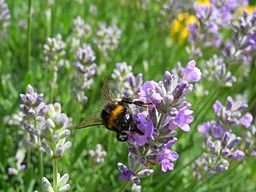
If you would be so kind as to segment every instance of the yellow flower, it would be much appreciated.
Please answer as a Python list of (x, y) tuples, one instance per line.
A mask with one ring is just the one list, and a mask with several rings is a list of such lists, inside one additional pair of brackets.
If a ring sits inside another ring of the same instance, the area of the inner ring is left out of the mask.
[(236, 10), (235, 14), (236, 18), (237, 18), (243, 14), (243, 12), (248, 12), (246, 13), (251, 14), (256, 11), (256, 6), (246, 5), (248, 6), (242, 6), (238, 9)]
[(196, 17), (195, 16), (188, 13), (189, 12), (183, 12), (185, 13), (180, 13), (177, 17), (177, 18), (173, 20), (171, 24), (171, 28), (169, 34), (169, 35), (171, 39), (175, 39), (178, 38), (178, 42), (179, 44), (183, 44), (185, 39), (188, 37), (189, 33), (188, 26), (191, 24), (196, 23), (198, 22)]
[(195, 5), (205, 5), (210, 7), (210, 0), (196, 0), (195, 3)]
[[(185, 40), (188, 37), (189, 33), (188, 27), (189, 25), (194, 23), (198, 23), (198, 22), (197, 18), (193, 15), (192, 15), (187, 12), (183, 12), (185, 13), (180, 13), (177, 17), (177, 18), (172, 21), (170, 30), (169, 35), (171, 39), (175, 39), (178, 38), (178, 42), (179, 44), (183, 44)], [(210, 6), (210, 1), (208, 0), (196, 0), (195, 3), (195, 5), (201, 5)]]
[(244, 11), (250, 14), (254, 12), (255, 10), (256, 12), (256, 7), (255, 6), (247, 5), (248, 6), (243, 6), (240, 8), (242, 12)]

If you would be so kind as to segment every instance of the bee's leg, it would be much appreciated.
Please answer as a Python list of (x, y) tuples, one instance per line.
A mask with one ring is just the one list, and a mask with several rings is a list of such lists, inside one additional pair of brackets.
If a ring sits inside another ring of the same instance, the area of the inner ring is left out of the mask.
[(119, 132), (121, 133), (117, 133), (117, 138), (119, 141), (124, 142), (128, 140), (128, 136), (127, 133), (123, 132)]
[(134, 129), (135, 132), (141, 135), (145, 135), (144, 134), (141, 130), (136, 127)]
[(138, 129), (135, 123), (132, 123), (129, 129), (131, 132), (135, 132), (141, 135), (145, 135), (144, 134), (139, 128)]

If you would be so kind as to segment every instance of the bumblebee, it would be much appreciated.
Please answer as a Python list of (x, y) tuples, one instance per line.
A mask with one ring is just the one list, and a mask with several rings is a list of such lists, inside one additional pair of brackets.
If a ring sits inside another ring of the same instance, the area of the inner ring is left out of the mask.
[(108, 129), (117, 133), (117, 139), (122, 142), (127, 141), (130, 133), (134, 133), (135, 132), (143, 136), (143, 132), (139, 129), (137, 128), (136, 124), (133, 119), (133, 114), (131, 113), (129, 105), (133, 104), (139, 106), (145, 106), (150, 104), (137, 100), (133, 100), (129, 98), (113, 99), (113, 94), (111, 93), (107, 83), (105, 83), (103, 87), (103, 92), (104, 98), (107, 102), (106, 103), (103, 107), (101, 111), (100, 116), (94, 115), (90, 116), (82, 121), (77, 127), (78, 129), (80, 128), (84, 128), (96, 125), (103, 125)]

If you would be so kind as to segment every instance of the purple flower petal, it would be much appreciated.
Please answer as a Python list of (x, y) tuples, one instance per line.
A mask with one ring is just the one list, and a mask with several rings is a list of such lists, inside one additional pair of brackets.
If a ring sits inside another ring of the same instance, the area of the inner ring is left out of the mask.
[(233, 158), (238, 159), (243, 158), (245, 156), (244, 152), (240, 150), (236, 150), (232, 155)]
[(240, 119), (240, 123), (246, 127), (246, 128), (250, 127), (251, 124), (253, 120), (253, 117), (251, 113), (247, 113)]
[(182, 72), (183, 74), (183, 80), (190, 82), (198, 82), (201, 78), (201, 73), (200, 69), (196, 67), (196, 62), (193, 60), (191, 60), (183, 70)]
[(210, 129), (212, 125), (210, 122), (205, 122), (207, 123), (204, 123), (198, 126), (198, 131), (204, 135), (205, 136), (208, 134)]
[(190, 131), (190, 127), (189, 124), (193, 122), (194, 119), (192, 115), (193, 113), (193, 111), (191, 110), (186, 106), (184, 107), (179, 110), (177, 115), (174, 121), (174, 125), (175, 124), (184, 131), (186, 132)]
[(140, 89), (139, 96), (140, 100), (146, 103), (150, 103), (157, 104), (162, 103), (160, 102), (164, 99), (162, 97), (156, 90), (157, 83), (154, 81), (146, 81), (142, 86)]
[(177, 160), (179, 156), (176, 151), (172, 151), (169, 149), (165, 148), (164, 147), (162, 151), (156, 158), (156, 160), (161, 163), (162, 167), (162, 171), (165, 172), (168, 170), (173, 170), (174, 167), (173, 162)]
[(224, 132), (224, 131), (221, 125), (217, 123), (215, 124), (213, 124), (212, 127), (211, 133), (214, 138), (219, 138), (223, 136)]
[(223, 106), (222, 106), (221, 102), (217, 100), (213, 106), (213, 108), (215, 112), (216, 113), (220, 113), (221, 110)]
[(142, 146), (148, 142), (150, 140), (154, 140), (153, 134), (154, 132), (154, 127), (152, 121), (146, 118), (146, 114), (144, 113), (139, 113), (134, 117), (135, 121), (136, 124), (138, 129), (142, 131), (145, 134), (141, 135), (137, 133), (132, 133), (129, 137), (129, 141), (133, 143), (135, 143), (140, 146)]

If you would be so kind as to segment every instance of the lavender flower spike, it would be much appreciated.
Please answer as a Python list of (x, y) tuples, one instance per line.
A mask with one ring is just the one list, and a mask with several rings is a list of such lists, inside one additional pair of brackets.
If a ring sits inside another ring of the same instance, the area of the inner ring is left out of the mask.
[(27, 143), (36, 148), (40, 148), (41, 143), (40, 142), (40, 137), (42, 129), (41, 129), (44, 123), (45, 123), (44, 114), (45, 116), (46, 105), (43, 101), (43, 94), (41, 93), (38, 94), (31, 85), (27, 85), (27, 89), (25, 94), (20, 94), (20, 96), (22, 104), (20, 104), (20, 108), (23, 113), (22, 127), (24, 131), (29, 133), (29, 137), (27, 137)]
[[(250, 128), (253, 118), (249, 112), (244, 115), (243, 112), (247, 108), (247, 104), (242, 101), (238, 99), (234, 101), (231, 97), (227, 97), (226, 106), (223, 106), (221, 102), (217, 100), (213, 106), (213, 109), (215, 113), (215, 119), (211, 121), (206, 122), (198, 126), (198, 131), (203, 134), (204, 142), (202, 146), (204, 151), (204, 152), (195, 162), (193, 166), (195, 171), (194, 173), (197, 178), (200, 179), (211, 174), (215, 174), (218, 172), (222, 172), (228, 169), (230, 160), (238, 160), (244, 157), (246, 153), (250, 154), (249, 150), (253, 151), (254, 142), (252, 138), (252, 134)], [(234, 134), (232, 130), (240, 128), (242, 130), (248, 130), (246, 134), (244, 139)]]
[(51, 104), (47, 106), (46, 115), (46, 122), (42, 129), (42, 142), (43, 144), (41, 150), (45, 151), (50, 157), (55, 158), (59, 158), (63, 156), (66, 150), (70, 148), (71, 146), (71, 142), (66, 140), (67, 139), (71, 133), (69, 129), (68, 128), (72, 125), (71, 121), (72, 120), (68, 118), (66, 114), (62, 113), (61, 112), (61, 105), (58, 103), (53, 104), (55, 105)]
[(95, 63), (94, 62), (96, 58), (95, 54), (90, 45), (84, 44), (82, 46), (78, 48), (74, 64), (73, 65), (75, 70), (73, 80), (73, 85), (72, 90), (75, 96), (77, 101), (84, 104), (86, 103), (88, 99), (86, 95), (85, 96), (85, 92), (89, 90), (94, 82), (93, 79), (97, 72), (97, 67)]
[[(185, 98), (194, 86), (188, 82), (198, 81), (200, 78), (200, 70), (194, 66), (196, 65), (192, 60), (183, 71), (187, 79), (182, 76), (180, 77), (175, 73), (165, 72), (163, 80), (158, 82), (152, 81), (147, 81), (142, 84), (138, 90), (133, 92), (133, 99), (136, 99), (144, 103), (146, 107), (138, 105), (128, 105), (133, 115), (133, 121), (136, 127), (141, 133), (134, 131), (128, 132), (128, 147), (129, 151), (127, 168), (123, 163), (118, 163), (118, 167), (121, 174), (120, 179), (123, 180), (138, 184), (141, 176), (147, 176), (153, 173), (152, 166), (160, 164), (163, 172), (174, 170), (174, 163), (179, 157), (178, 153), (171, 149), (172, 145), (177, 142), (176, 133), (181, 129), (187, 133), (190, 129), (190, 125), (193, 121), (193, 111), (190, 109), (191, 105)], [(115, 87), (123, 86), (117, 83)], [(127, 71), (131, 74), (130, 70)]]
[(6, 36), (8, 32), (8, 28), (10, 24), (10, 18), (11, 18), (7, 3), (6, 2), (5, 0), (0, 0), (0, 40)]
[(141, 73), (136, 76), (132, 73), (132, 66), (129, 65), (125, 62), (118, 62), (120, 63), (116, 63), (116, 66), (111, 76), (114, 81), (118, 83), (115, 86), (115, 91), (114, 93), (116, 97), (125, 97), (133, 99), (138, 98), (138, 94), (143, 83), (143, 76)]

